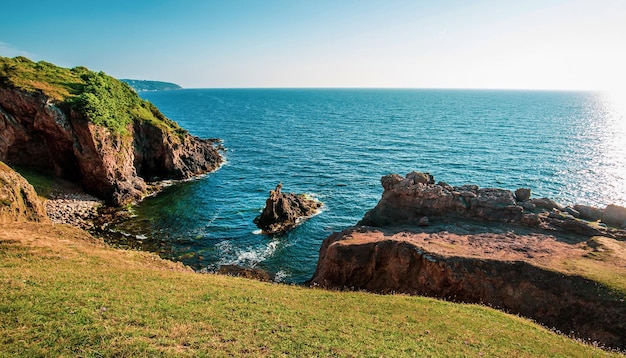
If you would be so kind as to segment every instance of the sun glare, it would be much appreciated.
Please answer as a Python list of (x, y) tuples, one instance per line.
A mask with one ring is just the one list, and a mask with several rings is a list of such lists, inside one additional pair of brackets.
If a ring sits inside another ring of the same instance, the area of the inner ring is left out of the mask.
[(607, 117), (607, 121), (604, 125), (608, 126), (606, 133), (608, 137), (604, 139), (607, 145), (603, 160), (608, 164), (605, 174), (607, 178), (609, 186), (612, 186), (611, 193), (607, 193), (609, 197), (607, 198), (608, 202), (616, 202), (623, 205), (626, 204), (626, 90), (616, 90), (602, 94), (602, 100)]

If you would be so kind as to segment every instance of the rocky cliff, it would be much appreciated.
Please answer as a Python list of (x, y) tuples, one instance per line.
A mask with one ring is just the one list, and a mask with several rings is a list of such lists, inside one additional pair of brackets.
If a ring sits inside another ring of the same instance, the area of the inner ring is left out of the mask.
[(146, 181), (166, 179), (183, 179), (215, 170), (223, 161), (216, 148), (216, 141), (201, 139), (190, 135), (164, 116), (151, 104), (140, 99), (130, 87), (101, 73), (96, 74), (83, 68), (63, 69), (47, 63), (34, 63), (22, 58), (12, 59), (2, 59), (0, 70), (0, 159), (8, 164), (25, 166), (51, 172), (60, 177), (80, 182), (86, 191), (105, 200), (111, 205), (122, 205), (140, 199), (146, 192)]
[(431, 296), (463, 302), (481, 303), (525, 316), (566, 333), (622, 349), (626, 347), (626, 286), (619, 284), (626, 273), (626, 231), (584, 218), (592, 212), (596, 220), (602, 219), (618, 224), (624, 221), (613, 206), (602, 209), (578, 206), (579, 210), (564, 207), (548, 199), (530, 199), (530, 190), (524, 189), (514, 192), (498, 189), (481, 189), (476, 186), (453, 187), (443, 183), (435, 184), (432, 176), (422, 173), (410, 173), (405, 177), (391, 175), (382, 178), (384, 193), (378, 205), (366, 214), (360, 225), (332, 235), (323, 241), (316, 271), (309, 284), (326, 288), (366, 290), (383, 293), (404, 293)]
[(23, 222), (27, 221), (44, 222), (48, 221), (45, 209), (32, 186), (21, 176), (1, 161), (0, 164), (0, 224), (12, 222)]

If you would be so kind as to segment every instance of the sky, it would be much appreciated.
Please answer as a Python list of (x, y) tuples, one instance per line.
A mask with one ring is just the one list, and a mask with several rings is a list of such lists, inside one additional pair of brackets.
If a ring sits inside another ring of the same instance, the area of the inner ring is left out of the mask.
[(553, 89), (626, 91), (626, 0), (474, 0), (427, 1), (413, 0), (234, 0), (212, 1), (137, 0), (83, 1), (12, 1), (4, 0), (0, 25), (0, 56), (25, 56), (37, 61), (44, 60), (65, 67), (83, 66), (121, 78), (159, 80), (173, 82), (187, 88), (317, 87)]

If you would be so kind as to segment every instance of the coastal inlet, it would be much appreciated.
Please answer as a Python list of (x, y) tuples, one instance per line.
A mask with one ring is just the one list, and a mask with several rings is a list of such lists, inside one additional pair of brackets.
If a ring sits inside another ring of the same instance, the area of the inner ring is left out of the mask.
[[(624, 115), (610, 98), (598, 93), (568, 92), (462, 90), (300, 90), (260, 89), (238, 90), (201, 89), (140, 93), (193, 135), (205, 138), (220, 138), (224, 140), (226, 162), (218, 171), (198, 180), (189, 181), (167, 188), (157, 196), (148, 198), (133, 210), (134, 217), (113, 228), (128, 235), (128, 242), (190, 265), (198, 270), (215, 271), (222, 265), (237, 265), (267, 270), (285, 282), (301, 283), (310, 279), (314, 273), (322, 241), (333, 232), (352, 226), (381, 199), (380, 177), (392, 173), (405, 173), (415, 170), (437, 173), (438, 179), (453, 185), (474, 183), (484, 188), (531, 188), (535, 198), (548, 197), (565, 206), (576, 203), (603, 208), (610, 203), (626, 206), (626, 132)], [(268, 190), (282, 180), (285, 185), (284, 191), (308, 194), (324, 202), (324, 210), (281, 236), (262, 235), (252, 221), (263, 211)]]

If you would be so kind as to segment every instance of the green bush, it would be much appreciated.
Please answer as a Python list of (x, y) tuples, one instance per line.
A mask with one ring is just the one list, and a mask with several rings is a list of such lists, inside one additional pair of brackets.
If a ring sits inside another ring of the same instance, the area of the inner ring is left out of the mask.
[(85, 114), (94, 124), (104, 126), (117, 133), (126, 133), (128, 127), (136, 116), (132, 115), (137, 113), (137, 109), (142, 107), (142, 101), (129, 86), (109, 76), (102, 72), (97, 73), (93, 72), (87, 72), (80, 75), (84, 83), (81, 93), (71, 101), (74, 108)]

